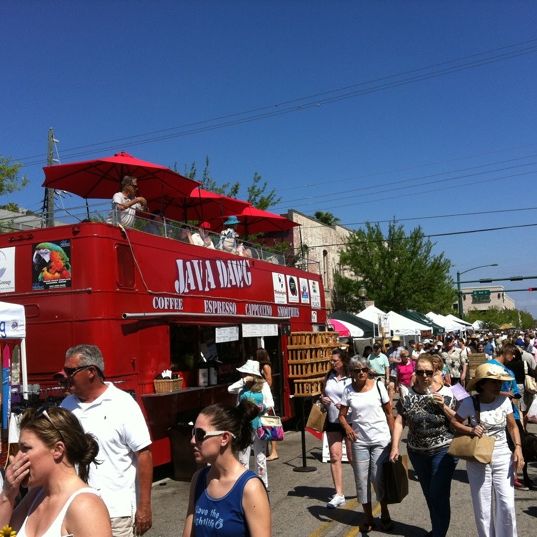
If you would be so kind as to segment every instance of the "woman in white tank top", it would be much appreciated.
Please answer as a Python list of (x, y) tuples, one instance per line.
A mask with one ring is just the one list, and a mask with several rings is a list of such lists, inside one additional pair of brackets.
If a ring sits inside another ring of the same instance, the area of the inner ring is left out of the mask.
[[(86, 486), (90, 463), (95, 462), (99, 447), (94, 438), (84, 432), (76, 417), (65, 409), (52, 407), (48, 409), (29, 409), (22, 417), (19, 445), (20, 449), (16, 456), (11, 456), (0, 498), (0, 527), (9, 524), (17, 533), (18, 537), (66, 537), (72, 535), (78, 537), (112, 537), (108, 512), (97, 491)], [(20, 486), (28, 487), (28, 494), (17, 504)]]

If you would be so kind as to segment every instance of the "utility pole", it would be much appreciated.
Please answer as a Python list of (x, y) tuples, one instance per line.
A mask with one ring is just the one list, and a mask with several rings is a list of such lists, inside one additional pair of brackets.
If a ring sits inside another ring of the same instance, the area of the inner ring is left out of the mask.
[[(46, 227), (52, 227), (54, 224), (54, 211), (55, 193), (54, 189), (46, 188), (43, 205), (43, 218)], [(54, 137), (54, 132), (52, 126), (48, 132), (47, 162), (48, 166), (55, 164), (54, 153), (54, 145), (57, 141)]]

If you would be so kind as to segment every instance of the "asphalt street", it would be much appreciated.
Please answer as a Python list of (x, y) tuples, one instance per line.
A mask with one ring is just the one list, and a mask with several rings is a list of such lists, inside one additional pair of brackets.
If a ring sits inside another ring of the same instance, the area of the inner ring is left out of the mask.
[[(309, 473), (295, 472), (295, 468), (302, 466), (301, 447), (301, 437), (299, 432), (288, 432), (284, 441), (279, 446), (279, 459), (269, 463), (269, 484), (273, 518), (273, 536), (325, 537), (353, 537), (359, 535), (358, 525), (362, 519), (361, 506), (357, 504), (352, 471), (349, 464), (343, 465), (347, 503), (339, 509), (326, 509), (326, 502), (333, 491), (328, 463), (321, 463), (321, 441), (306, 433), (307, 466), (314, 467), (315, 471)], [(147, 533), (147, 537), (177, 537), (181, 535), (188, 501), (189, 484), (166, 477), (153, 484), (153, 528)], [(409, 494), (401, 504), (393, 505), (390, 509), (395, 525), (393, 532), (374, 531), (369, 535), (424, 536), (430, 529), (427, 508), (418, 482), (411, 479), (409, 483)], [(476, 535), (470, 492), (466, 477), (465, 464), (462, 460), (456, 469), (451, 496), (452, 516), (449, 537), (464, 537)], [(518, 536), (535, 536), (537, 521), (537, 491), (516, 491), (516, 501)], [(532, 478), (537, 479), (537, 465), (530, 468)], [(537, 432), (537, 426), (532, 426), (532, 431)]]

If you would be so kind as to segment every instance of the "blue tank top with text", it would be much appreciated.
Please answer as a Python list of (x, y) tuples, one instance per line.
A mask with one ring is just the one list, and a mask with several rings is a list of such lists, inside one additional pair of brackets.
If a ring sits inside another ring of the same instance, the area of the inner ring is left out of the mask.
[(196, 485), (195, 493), (193, 526), (195, 529), (194, 533), (195, 537), (249, 537), (250, 535), (246, 522), (242, 502), (244, 487), (249, 480), (257, 477), (254, 472), (247, 470), (239, 477), (229, 492), (221, 498), (215, 499), (209, 496), (207, 492), (207, 476), (210, 466), (200, 472)]

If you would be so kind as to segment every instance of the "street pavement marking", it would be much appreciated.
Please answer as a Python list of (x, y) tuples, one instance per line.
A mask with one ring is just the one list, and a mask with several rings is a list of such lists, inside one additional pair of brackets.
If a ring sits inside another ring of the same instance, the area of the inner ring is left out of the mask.
[[(357, 527), (353, 527), (346, 533), (345, 533), (343, 537), (356, 537), (360, 535), (360, 530), (358, 525)], [(380, 515), (381, 511), (380, 507), (380, 503), (376, 503), (374, 506), (373, 511), (373, 516), (376, 517)]]
[[(307, 537), (325, 537), (332, 528), (333, 525), (336, 521), (333, 519), (327, 521), (322, 524)], [(357, 537), (360, 533), (358, 526), (353, 526), (349, 531), (343, 534), (343, 537)], [(353, 499), (345, 503), (345, 508), (350, 508), (354, 510), (359, 505), (357, 499)], [(373, 508), (373, 516), (376, 517), (380, 515), (381, 511), (380, 507), (380, 503), (376, 503)]]

